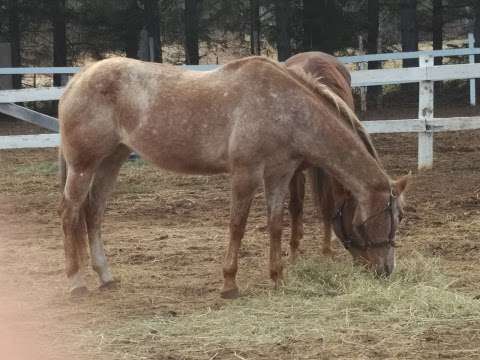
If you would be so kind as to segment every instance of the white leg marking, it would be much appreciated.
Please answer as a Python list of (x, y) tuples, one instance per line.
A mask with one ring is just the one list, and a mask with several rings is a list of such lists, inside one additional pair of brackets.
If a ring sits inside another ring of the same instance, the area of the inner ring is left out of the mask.
[(100, 238), (96, 237), (94, 241), (92, 242), (91, 246), (91, 250), (92, 264), (95, 270), (98, 274), (101, 282), (103, 284), (113, 281), (113, 277), (109, 268), (104, 249), (103, 244)]

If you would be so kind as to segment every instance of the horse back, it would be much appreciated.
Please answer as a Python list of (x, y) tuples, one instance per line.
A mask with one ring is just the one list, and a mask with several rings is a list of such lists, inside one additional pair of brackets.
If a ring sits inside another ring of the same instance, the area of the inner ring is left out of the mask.
[(311, 74), (334, 91), (353, 111), (354, 108), (354, 102), (351, 90), (351, 77), (347, 68), (333, 56), (322, 52), (305, 52), (293, 56), (286, 61), (287, 67), (300, 67), (306, 72)]
[(281, 130), (271, 124), (273, 120), (272, 109), (280, 106), (288, 108), (284, 103), (282, 91), (288, 91), (292, 80), (285, 72), (284, 67), (270, 60), (261, 58), (248, 58), (232, 62), (217, 70), (206, 72), (193, 72), (177, 66), (149, 63), (123, 58), (111, 58), (91, 65), (73, 78), (60, 102), (59, 114), (62, 146), (66, 147), (65, 154), (69, 157), (69, 149), (91, 149), (95, 152), (105, 152), (121, 143), (126, 145), (157, 165), (174, 171), (197, 173), (212, 173), (228, 171), (232, 156), (249, 158), (260, 147), (269, 144), (259, 133), (272, 139), (272, 144), (281, 140), (281, 136), (272, 133)]

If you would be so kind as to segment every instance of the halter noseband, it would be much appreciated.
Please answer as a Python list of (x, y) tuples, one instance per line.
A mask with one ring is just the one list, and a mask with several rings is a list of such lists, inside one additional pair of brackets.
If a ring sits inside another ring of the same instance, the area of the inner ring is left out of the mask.
[[(354, 238), (348, 237), (347, 233), (344, 226), (343, 215), (343, 211), (346, 204), (346, 199), (340, 208), (338, 208), (333, 218), (336, 230), (337, 228), (340, 232), (340, 239), (343, 245), (347, 249), (352, 248), (356, 248), (361, 250), (365, 250), (369, 248), (375, 248), (387, 246), (395, 247), (394, 237), (395, 237), (393, 206), (396, 197), (391, 191), (389, 200), (385, 208), (379, 212), (370, 216), (358, 226), (358, 230), (364, 241), (363, 245)], [(368, 237), (365, 224), (371, 219), (385, 212), (389, 212), (390, 216), (390, 232), (387, 240), (382, 242), (372, 242)]]

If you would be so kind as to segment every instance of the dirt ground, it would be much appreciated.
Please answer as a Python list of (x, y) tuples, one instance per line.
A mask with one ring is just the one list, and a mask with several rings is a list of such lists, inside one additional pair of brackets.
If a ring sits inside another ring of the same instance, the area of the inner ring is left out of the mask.
[[(336, 344), (308, 339), (289, 345), (294, 350), (287, 352), (282, 344), (255, 345), (248, 349), (225, 348), (218, 351), (203, 350), (194, 356), (173, 345), (160, 348), (156, 345), (156, 328), (142, 337), (114, 337), (115, 330), (138, 320), (145, 321), (152, 318), (175, 319), (186, 315), (209, 313), (228, 308), (230, 302), (219, 299), (221, 280), (221, 261), (225, 249), (229, 208), (229, 185), (227, 176), (184, 176), (160, 171), (141, 161), (130, 162), (124, 166), (115, 192), (109, 204), (103, 232), (109, 259), (114, 273), (122, 282), (119, 290), (100, 293), (94, 272), (89, 271), (88, 282), (91, 293), (86, 299), (72, 300), (69, 296), (63, 270), (63, 251), (60, 225), (56, 210), (59, 198), (55, 150), (0, 151), (0, 318), (0, 331), (26, 340), (18, 346), (6, 339), (16, 354), (10, 358), (16, 360), (33, 358), (16, 350), (30, 348), (40, 359), (41, 353), (47, 359), (188, 359), (192, 358), (217, 359), (392, 358), (480, 358), (480, 314), (463, 324), (436, 326), (421, 336), (403, 333), (403, 345), (393, 353), (388, 344), (371, 334), (376, 319), (358, 328), (356, 341), (339, 340)], [(374, 141), (390, 176), (400, 176), (412, 170), (414, 176), (407, 195), (406, 217), (397, 235), (400, 243), (398, 258), (416, 251), (427, 257), (439, 257), (442, 271), (453, 280), (447, 286), (463, 296), (474, 297), (480, 293), (480, 131), (435, 134), (435, 168), (419, 174), (416, 170), (416, 139), (414, 135), (375, 136)], [(267, 268), (267, 240), (263, 194), (259, 193), (250, 214), (247, 232), (242, 247), (238, 280), (243, 297), (251, 298), (270, 290)], [(305, 216), (306, 232), (303, 242), (303, 258), (318, 256), (321, 233), (309, 198)], [(347, 263), (351, 259), (336, 242), (334, 261)], [(286, 250), (289, 229), (284, 234)], [(198, 335), (198, 349), (202, 337)]]

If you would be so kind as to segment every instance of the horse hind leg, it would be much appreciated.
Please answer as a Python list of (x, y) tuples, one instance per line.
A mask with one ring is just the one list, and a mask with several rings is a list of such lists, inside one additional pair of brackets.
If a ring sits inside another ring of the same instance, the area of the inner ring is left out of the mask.
[(325, 219), (323, 220), (324, 228), (324, 234), (322, 246), (322, 254), (328, 257), (332, 257), (334, 254), (331, 243), (332, 237), (332, 226), (330, 221)]
[(119, 145), (113, 154), (103, 160), (96, 171), (90, 191), (85, 203), (86, 224), (87, 224), (90, 253), (92, 267), (99, 277), (101, 285), (100, 289), (112, 288), (116, 284), (114, 280), (108, 264), (101, 235), (101, 226), (105, 211), (107, 198), (113, 190), (120, 169), (122, 165), (126, 160), (131, 152), (130, 149), (123, 145)]
[(333, 257), (334, 253), (332, 249), (332, 211), (335, 207), (335, 203), (331, 189), (325, 189), (322, 201), (321, 207), (322, 215), (322, 219), (324, 230), (322, 248), (322, 254), (328, 257)]
[(308, 170), (309, 178), (311, 182), (314, 203), (315, 205), (317, 218), (321, 219), (324, 228), (323, 241), (321, 248), (323, 254), (327, 256), (332, 256), (333, 253), (331, 245), (332, 233), (332, 212), (334, 211), (335, 203), (332, 192), (333, 190), (331, 180), (323, 170), (319, 168), (313, 168)]
[(84, 277), (85, 273), (86, 247), (87, 235), (83, 203), (87, 197), (94, 172), (94, 167), (91, 166), (83, 168), (67, 167), (68, 171), (64, 192), (60, 208), (60, 212), (64, 237), (64, 245), (66, 264), (66, 273), (71, 285), (70, 289), (72, 296), (80, 296), (86, 293), (87, 289)]
[(266, 168), (264, 178), (267, 206), (268, 228), (270, 236), (270, 247), (269, 266), (270, 276), (274, 283), (276, 289), (283, 281), (283, 269), (281, 245), (281, 238), (283, 227), (283, 220), (284, 202), (289, 190), (289, 185), (298, 165), (299, 164), (286, 164), (280, 169), (274, 166), (271, 170)]
[(292, 263), (295, 262), (298, 256), (298, 252), (300, 241), (303, 237), (304, 233), (303, 222), (303, 211), (305, 191), (305, 176), (301, 171), (297, 171), (291, 181), (289, 186), (290, 190), (290, 195), (289, 210), (291, 218), (291, 228), (290, 251), (290, 259)]

